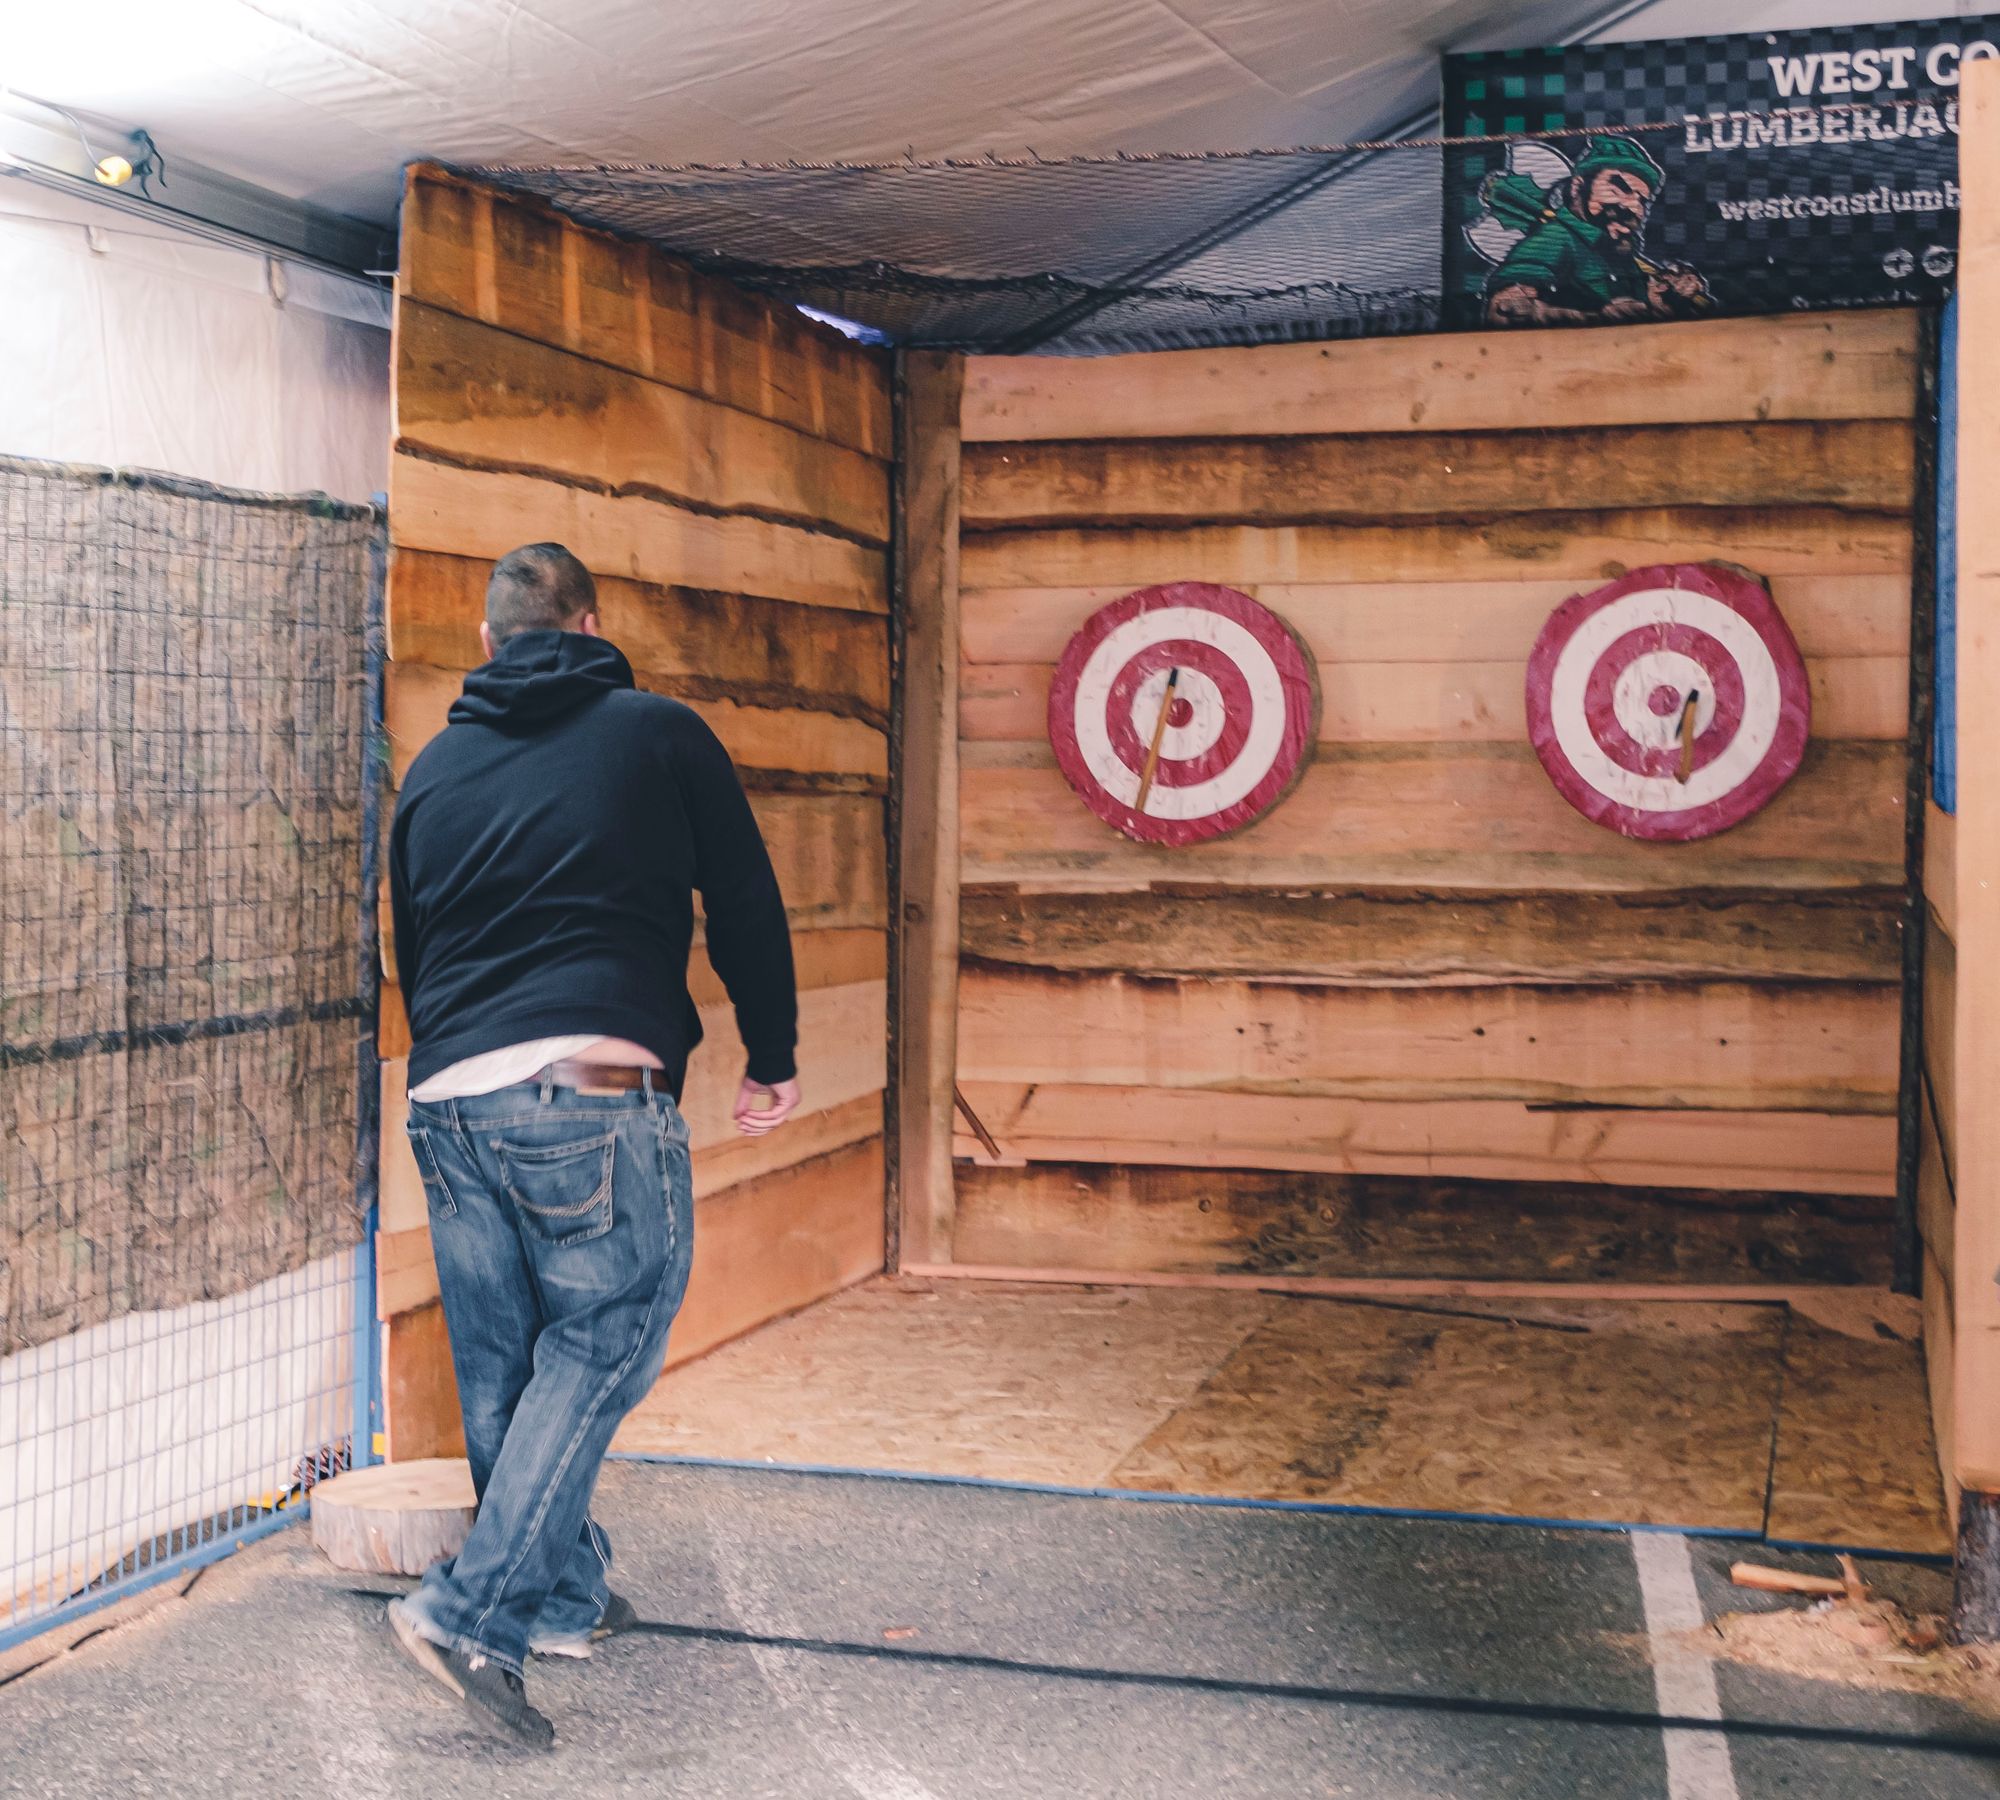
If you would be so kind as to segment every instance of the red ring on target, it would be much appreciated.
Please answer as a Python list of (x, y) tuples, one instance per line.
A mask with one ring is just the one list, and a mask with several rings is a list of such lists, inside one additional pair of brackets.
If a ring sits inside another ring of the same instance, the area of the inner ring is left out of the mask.
[(1653, 841), (1691, 841), (1726, 830), (1758, 812), (1797, 771), (1811, 732), (1810, 680), (1795, 640), (1762, 580), (1732, 564), (1651, 565), (1563, 602), (1545, 623), (1528, 662), (1526, 694), (1530, 741), (1556, 789), (1583, 815), (1626, 836)]
[[(1100, 608), (1068, 642), (1049, 689), (1048, 729), (1056, 760), (1073, 789), (1096, 816), (1137, 841), (1173, 847), (1200, 842), (1246, 827), (1278, 802), (1301, 775), (1319, 724), (1317, 674), (1313, 657), (1282, 619), (1247, 595), (1212, 583), (1181, 582), (1138, 590)], [(1149, 785), (1144, 776), (1154, 735), (1161, 741)], [(1181, 672), (1171, 707), (1165, 698), (1168, 672)]]
[[(1643, 776), (1675, 774), (1679, 760), (1678, 746), (1659, 747), (1637, 743), (1618, 715), (1617, 683), (1634, 661), (1663, 647), (1678, 650), (1708, 671), (1714, 703), (1713, 727), (1696, 738), (1692, 768), (1699, 771), (1721, 754), (1743, 718), (1744, 687), (1741, 675), (1721, 643), (1706, 632), (1677, 624), (1629, 631), (1592, 667), (1586, 692), (1586, 713), (1597, 745), (1619, 765)], [(1664, 709), (1649, 705), (1656, 717), (1678, 717), (1680, 696), (1675, 695)]]
[[(1148, 677), (1177, 668), (1209, 677), (1219, 691), (1225, 719), (1219, 736), (1207, 750), (1187, 759), (1162, 758), (1154, 771), (1156, 783), (1169, 787), (1191, 786), (1224, 772), (1241, 752), (1249, 735), (1250, 689), (1236, 665), (1212, 647), (1186, 638), (1166, 639), (1139, 652), (1115, 675), (1107, 702), (1107, 724), (1114, 749), (1129, 767), (1143, 770), (1149, 744), (1141, 739), (1132, 712)], [(1192, 703), (1177, 699), (1176, 707), (1187, 706), (1192, 724)]]

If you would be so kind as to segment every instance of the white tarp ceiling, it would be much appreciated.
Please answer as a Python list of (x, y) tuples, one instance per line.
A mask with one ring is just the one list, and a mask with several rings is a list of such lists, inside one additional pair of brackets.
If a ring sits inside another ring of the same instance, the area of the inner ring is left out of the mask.
[(1823, 0), (1668, 0), (1635, 9), (1586, 0), (1491, 5), (1480, 0), (96, 0), (87, 8), (16, 2), (0, 35), (0, 84), (120, 125), (146, 127), (164, 147), (293, 197), (379, 221), (393, 216), (401, 163), (425, 154), (460, 162), (841, 160), (1030, 151), (1038, 155), (1319, 144), (1381, 130), (1433, 99), (1440, 48), (1555, 41), (1611, 15), (1616, 36), (1671, 36), (1952, 10)]

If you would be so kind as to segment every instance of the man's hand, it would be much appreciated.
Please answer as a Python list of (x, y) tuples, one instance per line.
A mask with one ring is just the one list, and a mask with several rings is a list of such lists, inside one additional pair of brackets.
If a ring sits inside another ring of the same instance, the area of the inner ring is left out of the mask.
[(772, 1084), (757, 1083), (746, 1076), (741, 1083), (733, 1110), (733, 1118), (739, 1133), (753, 1137), (764, 1135), (788, 1118), (798, 1107), (802, 1095), (796, 1079)]
[(1686, 263), (1676, 262), (1663, 265), (1649, 278), (1649, 296), (1657, 315), (1670, 318), (1688, 317), (1713, 303), (1705, 278), (1699, 271)]
[(1650, 319), (1655, 316), (1652, 308), (1648, 301), (1635, 296), (1619, 296), (1607, 303), (1598, 316), (1603, 322), (1632, 322)]

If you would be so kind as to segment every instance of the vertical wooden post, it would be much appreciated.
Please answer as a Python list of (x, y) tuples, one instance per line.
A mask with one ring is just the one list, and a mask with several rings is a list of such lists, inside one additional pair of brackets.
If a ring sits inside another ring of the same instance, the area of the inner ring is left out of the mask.
[(892, 781), (896, 818), (891, 1089), (893, 1107), (888, 1266), (950, 1260), (955, 1201), (951, 1153), (956, 1052), (959, 915), (959, 812), (958, 773), (960, 407), (963, 357), (913, 350), (899, 355), (897, 380), (896, 703)]
[(1928, 312), (1920, 319), (1915, 390), (1916, 514), (1910, 605), (1907, 752), (1905, 791), (1905, 897), (1902, 912), (1902, 992), (1895, 1217), (1892, 1240), (1892, 1289), (1905, 1295), (1921, 1293), (1924, 1247), (1918, 1194), (1923, 1124), (1925, 958), (1928, 909), (1924, 886), (1926, 828), (1931, 777), (1937, 622), (1937, 546), (1940, 371), (1940, 330), (1937, 316)]
[(1957, 1116), (1958, 1177), (1955, 1249), (1955, 1459), (1963, 1488), (1954, 1627), (1964, 1639), (2000, 1640), (2000, 1401), (2000, 1109), (1983, 1098), (2000, 1092), (2000, 510), (1989, 503), (2000, 484), (2000, 63), (1969, 63), (1961, 90), (1961, 183), (1963, 198), (1959, 269), (1958, 606), (1956, 697), (1960, 781), (1956, 832), (1957, 982), (1955, 1044), (1957, 1092), (1967, 1097)]

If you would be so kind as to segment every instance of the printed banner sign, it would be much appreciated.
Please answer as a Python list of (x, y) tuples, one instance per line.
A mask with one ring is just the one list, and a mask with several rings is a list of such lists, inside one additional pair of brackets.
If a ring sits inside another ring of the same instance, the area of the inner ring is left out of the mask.
[(1443, 59), (1443, 118), (1447, 136), (1574, 132), (1554, 139), (1451, 147), (1444, 152), (1445, 322), (1454, 327), (1599, 323), (1818, 308), (1939, 302), (1953, 283), (1958, 230), (1957, 83), (1966, 62), (2000, 55), (2000, 15), (1926, 22), (1827, 27), (1730, 37), (1450, 55)]

